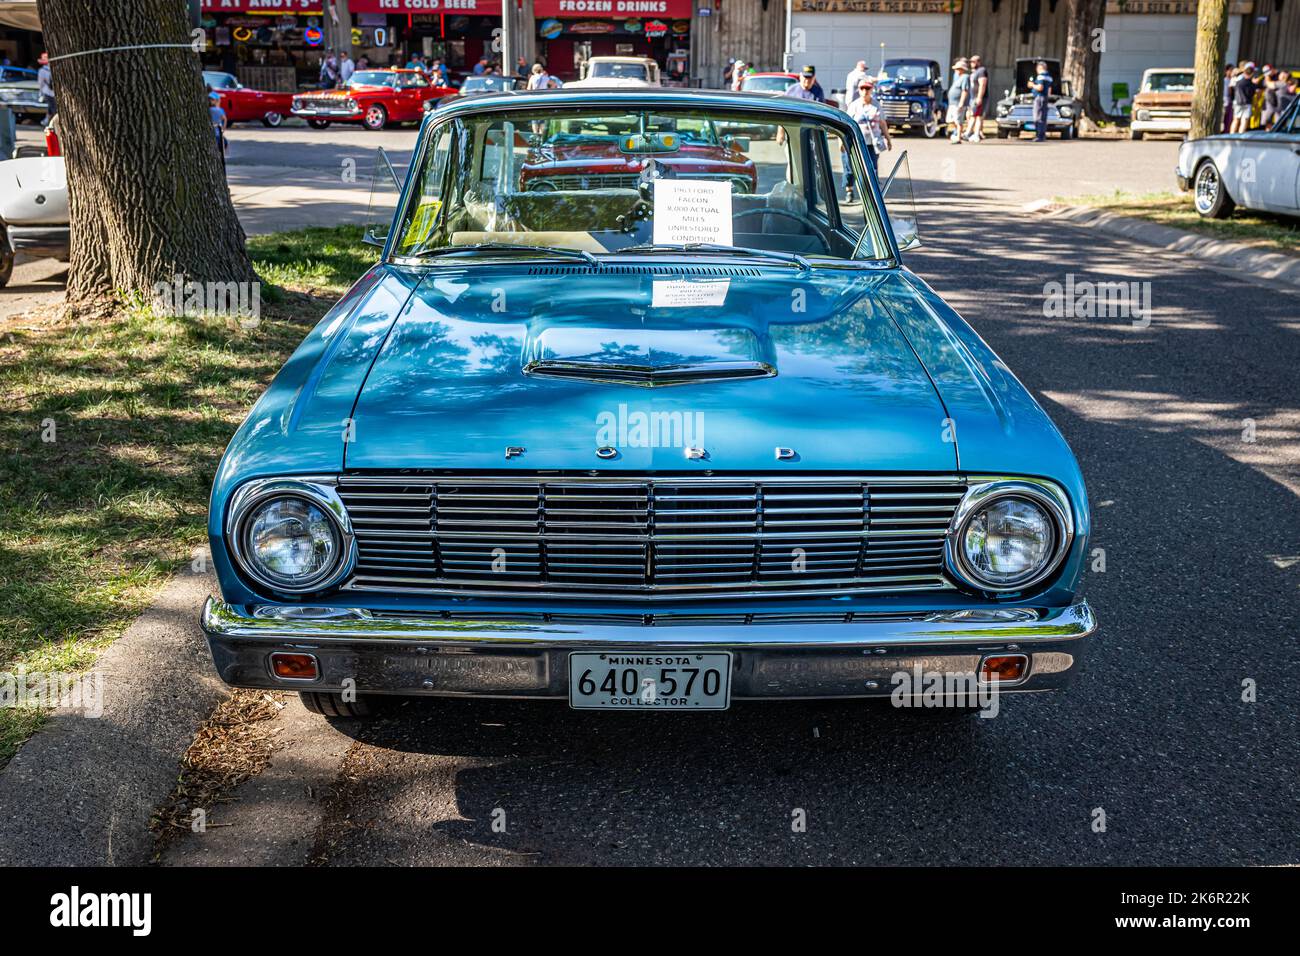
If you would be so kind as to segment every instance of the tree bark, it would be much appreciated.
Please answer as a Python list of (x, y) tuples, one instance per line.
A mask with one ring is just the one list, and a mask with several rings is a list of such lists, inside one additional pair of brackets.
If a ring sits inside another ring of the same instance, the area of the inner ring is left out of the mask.
[[(252, 281), (255, 277), (245, 249), (245, 235), (234, 211), (208, 109), (199, 59), (190, 47), (134, 49), (90, 53), (52, 62), (51, 69), (68, 180), (72, 242), (67, 301), (72, 308), (99, 309), (137, 293), (152, 301), (154, 285), (181, 276), (184, 282)], [(186, 0), (37, 0), (50, 58), (104, 48), (191, 42)]]
[(1223, 116), (1223, 85), (1228, 35), (1228, 0), (1199, 0), (1194, 66), (1195, 83), (1191, 114), (1190, 139), (1196, 139), (1222, 132)]
[(1109, 119), (1102, 102), (1099, 87), (1099, 64), (1104, 45), (1104, 24), (1107, 0), (1067, 0), (1067, 37), (1066, 52), (1062, 67), (1064, 78), (1070, 81), (1072, 92), (1081, 104), (1084, 118), (1093, 125)]

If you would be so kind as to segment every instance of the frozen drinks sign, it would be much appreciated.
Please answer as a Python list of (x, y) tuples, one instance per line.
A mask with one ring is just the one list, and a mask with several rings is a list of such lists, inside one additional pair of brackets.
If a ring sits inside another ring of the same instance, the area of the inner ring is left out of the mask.
[(709, 243), (732, 245), (732, 199), (731, 184), (723, 182), (677, 179), (660, 179), (654, 181), (654, 209), (653, 240), (656, 244)]
[(538, 17), (605, 17), (621, 19), (632, 17), (668, 17), (687, 18), (691, 16), (692, 0), (534, 0), (534, 15)]

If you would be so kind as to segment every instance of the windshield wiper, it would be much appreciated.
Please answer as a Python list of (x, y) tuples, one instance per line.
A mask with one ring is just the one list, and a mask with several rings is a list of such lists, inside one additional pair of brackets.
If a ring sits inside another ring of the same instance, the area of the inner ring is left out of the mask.
[(561, 247), (516, 243), (494, 242), (477, 243), (428, 249), (416, 253), (416, 257), (435, 257), (466, 252), (485, 251), (514, 251), (577, 258), (581, 258), (593, 266), (599, 268), (601, 262), (591, 253), (584, 250)]
[(802, 271), (810, 271), (813, 265), (800, 254), (721, 244), (697, 242), (688, 243), (650, 243), (630, 246), (623, 249), (614, 250), (614, 254), (645, 252), (678, 251), (706, 251), (743, 254), (759, 257), (776, 259), (797, 264)]

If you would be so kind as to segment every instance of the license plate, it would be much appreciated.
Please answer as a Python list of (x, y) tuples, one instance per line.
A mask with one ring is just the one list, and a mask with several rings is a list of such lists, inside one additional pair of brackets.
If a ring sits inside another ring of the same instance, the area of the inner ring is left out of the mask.
[(722, 710), (729, 706), (732, 655), (728, 652), (671, 654), (659, 653), (573, 653), (569, 655), (569, 687), (571, 708), (586, 709)]

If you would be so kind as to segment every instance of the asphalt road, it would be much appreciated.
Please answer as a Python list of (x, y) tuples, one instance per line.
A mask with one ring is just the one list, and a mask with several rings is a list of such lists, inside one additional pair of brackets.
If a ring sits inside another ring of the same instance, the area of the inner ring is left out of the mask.
[[(1300, 419), (1296, 397), (1300, 296), (1081, 227), (1050, 223), (1020, 210), (1021, 203), (1065, 192), (1086, 192), (1107, 167), (1122, 168), (1135, 189), (1160, 189), (1175, 143), (994, 143), (973, 147), (921, 142), (913, 167), (927, 248), (907, 256), (909, 264), (965, 315), (1045, 405), (1074, 448), (1087, 477), (1105, 570), (1089, 573), (1084, 588), (1102, 623), (1082, 672), (1066, 694), (1005, 699), (995, 720), (859, 703), (735, 704), (727, 714), (667, 716), (578, 713), (559, 703), (411, 701), (393, 719), (327, 724), (291, 703), (282, 716), (284, 747), (267, 773), (211, 818), (234, 825), (184, 840), (167, 857), (172, 864), (250, 860), (284, 863), (352, 864), (1279, 864), (1300, 862), (1297, 612), (1300, 606)], [(1142, 329), (1128, 319), (1046, 318), (1045, 286), (1082, 279), (1150, 282), (1151, 322)], [(1254, 682), (1256, 701), (1243, 701), (1243, 681)]]

